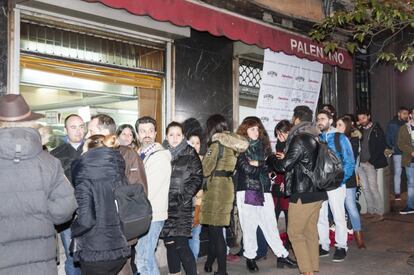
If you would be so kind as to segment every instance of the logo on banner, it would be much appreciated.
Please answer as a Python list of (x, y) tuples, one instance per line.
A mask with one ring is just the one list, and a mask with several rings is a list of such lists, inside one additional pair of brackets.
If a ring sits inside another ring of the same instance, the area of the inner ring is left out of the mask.
[(268, 71), (267, 74), (268, 76), (273, 77), (277, 77), (277, 72), (273, 71)]
[(263, 97), (263, 102), (264, 104), (269, 106), (271, 105), (274, 98), (275, 97), (271, 94), (264, 94)]
[(263, 116), (260, 118), (263, 123), (268, 123), (269, 122), (269, 118), (267, 116)]

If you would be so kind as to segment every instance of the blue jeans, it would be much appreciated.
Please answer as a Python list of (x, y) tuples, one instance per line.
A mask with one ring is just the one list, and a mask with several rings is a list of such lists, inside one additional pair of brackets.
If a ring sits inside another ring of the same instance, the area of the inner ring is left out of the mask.
[(158, 242), (159, 236), (164, 225), (164, 221), (155, 221), (151, 223), (148, 233), (140, 238), (135, 248), (136, 250), (136, 254), (135, 263), (137, 267), (138, 271), (141, 275), (160, 275), (155, 256), (155, 252)]
[(197, 261), (200, 249), (200, 235), (202, 227), (201, 224), (200, 224), (195, 227), (192, 228), (192, 236), (189, 240), (189, 245), (192, 252), (196, 261)]
[(66, 275), (79, 275), (82, 273), (81, 272), (80, 268), (74, 266), (73, 259), (70, 255), (69, 250), (70, 243), (71, 239), (71, 230), (72, 229), (68, 228), (60, 232), (60, 235), (64, 249), (65, 254), (66, 258), (65, 265), (65, 271)]
[(406, 174), (407, 178), (407, 191), (408, 195), (407, 200), (407, 207), (414, 209), (414, 163), (410, 163), (412, 164), (409, 167), (405, 167)]
[(393, 174), (394, 188), (394, 193), (396, 194), (400, 194), (401, 179), (402, 169), (401, 163), (402, 161), (402, 156), (400, 155), (393, 155), (392, 157), (393, 161), (394, 175)]
[(352, 225), (352, 229), (355, 231), (361, 231), (361, 224), (359, 212), (356, 203), (356, 187), (352, 188), (347, 188), (346, 191), (345, 206)]

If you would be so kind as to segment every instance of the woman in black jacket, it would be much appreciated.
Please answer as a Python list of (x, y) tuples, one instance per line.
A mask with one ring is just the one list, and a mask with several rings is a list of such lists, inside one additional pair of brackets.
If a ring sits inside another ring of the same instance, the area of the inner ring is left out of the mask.
[(121, 229), (119, 217), (117, 211), (113, 192), (114, 188), (120, 185), (127, 184), (127, 180), (125, 176), (125, 164), (121, 154), (113, 148), (117, 143), (115, 135), (111, 136), (96, 135), (91, 137), (85, 142), (84, 149), (85, 153), (73, 165), (72, 175), (75, 188), (75, 194), (78, 204), (76, 216), (71, 228), (72, 232), (72, 250), (74, 254), (74, 261), (80, 262), (82, 274), (116, 274), (120, 271), (130, 255), (130, 248), (127, 244), (127, 241)]
[(296, 262), (288, 258), (289, 253), (284, 247), (279, 235), (274, 208), (273, 198), (271, 194), (271, 184), (268, 172), (268, 168), (265, 162), (269, 150), (265, 150), (270, 146), (268, 139), (264, 138), (264, 127), (254, 119), (245, 119), (238, 129), (236, 133), (248, 139), (249, 146), (246, 152), (240, 154), (237, 160), (236, 168), (238, 175), (238, 181), (236, 197), (240, 223), (243, 232), (244, 250), (244, 255), (246, 258), (246, 265), (249, 271), (253, 272), (258, 271), (258, 267), (255, 261), (257, 246), (256, 230), (258, 226), (261, 228), (268, 243), (277, 257), (277, 266), (282, 267), (286, 266), (292, 268), (297, 268)]
[(172, 122), (167, 126), (166, 133), (166, 139), (162, 145), (169, 150), (172, 156), (171, 164), (172, 168), (171, 179), (169, 193), (168, 220), (166, 220), (162, 231), (160, 237), (164, 239), (164, 242), (167, 249), (167, 255), (169, 274), (175, 274), (180, 273), (181, 263), (187, 275), (196, 275), (197, 271), (195, 258), (189, 246), (188, 240), (191, 236), (191, 232), (193, 219), (192, 215), (193, 209), (192, 200), (201, 187), (203, 178), (202, 171), (202, 165), (199, 157), (194, 148), (189, 145), (184, 137), (182, 125), (176, 122)]

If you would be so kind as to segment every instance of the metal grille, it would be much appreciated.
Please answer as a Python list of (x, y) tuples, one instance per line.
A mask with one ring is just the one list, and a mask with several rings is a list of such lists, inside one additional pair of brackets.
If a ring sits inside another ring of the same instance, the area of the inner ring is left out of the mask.
[(22, 22), (21, 27), (21, 50), (24, 52), (49, 55), (89, 62), (108, 65), (113, 65), (128, 68), (140, 69), (162, 73), (164, 69), (163, 59), (164, 54), (163, 50), (118, 40), (69, 31), (51, 27)]
[(263, 64), (261, 63), (256, 62), (244, 59), (240, 59), (239, 64), (239, 83), (242, 87), (243, 86), (260, 89), (260, 82), (262, 78), (261, 73), (262, 75), (262, 70)]

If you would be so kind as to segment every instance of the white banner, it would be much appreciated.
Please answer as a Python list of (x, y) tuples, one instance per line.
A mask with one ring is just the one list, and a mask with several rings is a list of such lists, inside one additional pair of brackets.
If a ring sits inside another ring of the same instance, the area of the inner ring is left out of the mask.
[(323, 71), (323, 64), (318, 62), (287, 55), (283, 53), (278, 53), (265, 49), (263, 69), (259, 95), (256, 110), (256, 116), (261, 119), (270, 137), (273, 150), (275, 145), (274, 128), (278, 122), (284, 119), (291, 120), (294, 108), (299, 105), (306, 105), (315, 113), (318, 101)]

